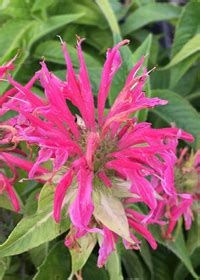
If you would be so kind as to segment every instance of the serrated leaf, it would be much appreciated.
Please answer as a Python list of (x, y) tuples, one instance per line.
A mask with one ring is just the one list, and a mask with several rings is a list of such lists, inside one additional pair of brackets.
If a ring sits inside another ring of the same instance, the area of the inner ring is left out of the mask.
[(70, 250), (72, 261), (72, 273), (74, 273), (82, 269), (82, 268), (85, 264), (90, 256), (97, 242), (96, 236), (93, 234), (88, 233), (88, 234), (78, 239), (77, 241), (79, 245), (79, 250), (77, 253), (77, 249), (72, 249)]
[(64, 245), (63, 241), (60, 241), (51, 249), (48, 255), (44, 261), (38, 269), (38, 273), (34, 276), (33, 280), (45, 280), (43, 279), (53, 280), (57, 279), (62, 280), (68, 279), (70, 275), (71, 270), (71, 266), (70, 255), (68, 250)]
[(159, 98), (168, 100), (169, 102), (167, 105), (163, 106), (159, 106), (153, 109), (153, 112), (157, 113), (160, 117), (170, 124), (171, 123), (175, 123), (177, 128), (181, 128), (186, 131), (190, 133), (195, 137), (195, 141), (196, 142), (191, 145), (196, 145), (200, 136), (200, 116), (198, 112), (191, 105), (188, 101), (179, 95), (174, 92), (167, 90), (153, 90), (152, 93), (153, 97), (159, 97)]
[(165, 20), (169, 20), (176, 19), (180, 16), (181, 10), (182, 9), (178, 6), (172, 5), (173, 4), (157, 3), (150, 3), (137, 9), (126, 18), (125, 22), (122, 26), (122, 35), (126, 35), (150, 23)]

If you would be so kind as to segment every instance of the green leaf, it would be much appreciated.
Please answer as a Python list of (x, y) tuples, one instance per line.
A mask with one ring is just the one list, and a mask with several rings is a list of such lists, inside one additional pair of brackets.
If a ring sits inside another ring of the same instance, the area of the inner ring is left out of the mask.
[(42, 21), (38, 20), (35, 20), (32, 24), (31, 28), (30, 28), (28, 33), (26, 34), (27, 36), (26, 41), (27, 39), (27, 45), (29, 50), (33, 43), (34, 43), (39, 39), (45, 35), (70, 23), (75, 21), (80, 18), (85, 14), (82, 13), (77, 13), (79, 14), (61, 15), (49, 17), (48, 19)]
[(195, 92), (186, 96), (187, 100), (191, 102), (196, 100), (200, 99), (200, 91), (196, 91), (198, 92)]
[(10, 262), (10, 258), (0, 258), (0, 280), (3, 280), (4, 278), (5, 273), (8, 268), (9, 268)]
[(148, 4), (153, 3), (156, 1), (154, 0), (133, 0), (133, 1), (136, 5), (140, 7), (141, 6), (147, 5)]
[[(38, 211), (34, 214), (23, 218), (17, 225), (11, 233), (7, 240), (0, 246), (0, 257), (14, 255), (22, 253), (38, 246), (55, 238), (63, 233), (63, 232), (67, 231), (70, 225), (70, 221), (67, 217), (66, 209), (63, 210), (62, 217), (60, 223), (56, 224), (53, 218), (53, 192), (49, 192), (51, 185), (46, 184), (43, 189), (41, 193), (39, 202)], [(64, 202), (67, 203), (68, 201)]]
[(200, 2), (198, 1), (189, 1), (188, 3), (183, 9), (181, 16), (177, 25), (174, 39), (172, 49), (172, 57), (173, 57), (181, 50), (184, 45), (198, 33), (199, 33), (200, 21), (200, 16), (199, 18), (200, 10)]
[(48, 253), (48, 251), (49, 243), (47, 242), (48, 243), (44, 243), (37, 247), (32, 249), (29, 251), (30, 257), (30, 258), (32, 262), (36, 268), (42, 264)]
[(48, 255), (42, 264), (38, 269), (38, 271), (36, 275), (35, 275), (33, 279), (36, 280), (45, 280), (43, 279), (53, 280), (57, 279), (62, 280), (68, 279), (70, 275), (71, 270), (71, 266), (70, 255), (68, 250), (64, 245), (63, 241), (61, 241), (56, 244), (50, 251)]
[(125, 22), (122, 26), (122, 35), (126, 35), (150, 23), (151, 23), (164, 20), (169, 20), (176, 19), (180, 16), (181, 8), (177, 6), (171, 4), (159, 3), (150, 3), (150, 4), (140, 7), (137, 9), (126, 18)]
[(189, 102), (179, 95), (174, 92), (167, 90), (153, 90), (152, 93), (153, 97), (159, 97), (159, 98), (168, 100), (169, 102), (167, 105), (163, 106), (159, 106), (153, 109), (153, 112), (157, 113), (160, 117), (170, 124), (171, 123), (175, 123), (177, 128), (181, 128), (186, 131), (192, 134), (195, 138), (195, 143), (191, 145), (196, 145), (200, 136), (200, 116), (198, 112), (194, 109)]
[(52, 211), (44, 211), (46, 212), (37, 213), (31, 216), (26, 217), (21, 220), (17, 225), (8, 238), (0, 247), (0, 257), (14, 255), (22, 253), (40, 245), (53, 239), (60, 235), (68, 229), (70, 224), (66, 217), (63, 217), (60, 224), (56, 224), (52, 216)]
[(51, 10), (52, 14), (55, 14), (55, 9), (57, 14), (65, 14), (84, 13), (85, 16), (84, 16), (77, 20), (77, 23), (80, 24), (92, 26), (97, 26), (102, 29), (108, 28), (107, 27), (107, 23), (98, 8), (98, 7), (94, 1), (88, 0), (78, 0), (74, 1), (68, 0), (64, 0), (60, 1), (55, 1), (57, 2), (56, 9), (53, 6)]
[(36, 213), (38, 205), (37, 196), (39, 193), (39, 189), (37, 189), (31, 192), (31, 193), (26, 200), (26, 203), (24, 209), (24, 215), (27, 216), (31, 215), (35, 213)]
[(200, 34), (197, 34), (185, 44), (182, 48), (172, 59), (168, 65), (163, 68), (166, 69), (167, 69), (172, 67), (181, 62), (190, 56), (194, 54), (199, 51), (200, 51)]
[(153, 232), (153, 234), (156, 240), (161, 244), (166, 247), (174, 253), (181, 261), (192, 275), (193, 277), (198, 278), (198, 276), (194, 270), (190, 259), (189, 257), (189, 253), (187, 249), (186, 242), (185, 242), (182, 230), (178, 229), (178, 230), (175, 241), (164, 240), (161, 236), (160, 230), (154, 225)]
[(112, 252), (108, 259), (106, 264), (106, 268), (109, 274), (110, 278), (110, 280), (122, 280), (124, 279), (122, 273), (121, 262), (120, 257), (117, 251), (116, 249), (116, 251)]
[[(9, 197), (8, 196), (6, 192), (2, 192), (4, 193), (0, 194), (0, 208), (3, 208), (8, 210), (15, 211), (15, 209), (14, 209)], [(23, 210), (23, 206), (24, 208), (23, 204), (22, 200), (21, 200), (19, 195), (17, 193), (13, 187), (13, 191), (15, 192), (15, 196), (16, 195), (20, 205), (20, 214)]]
[(82, 237), (77, 240), (78, 244), (79, 251), (77, 253), (77, 249), (71, 249), (70, 251), (72, 259), (72, 273), (74, 273), (82, 269), (82, 268), (85, 264), (90, 256), (96, 244), (97, 240), (95, 235), (93, 234), (88, 233), (88, 234)]
[[(174, 280), (178, 279), (182, 279), (182, 280), (186, 279), (190, 279), (192, 278), (188, 278), (189, 271), (186, 269), (184, 265), (180, 262), (176, 269), (174, 274), (174, 278), (173, 278)], [(194, 268), (199, 268), (200, 251), (200, 248), (197, 248), (193, 253), (191, 257), (192, 264)], [(196, 278), (194, 279), (200, 279), (198, 278), (200, 277)]]
[[(117, 20), (117, 19), (108, 0), (96, 0), (96, 1), (103, 13), (107, 20), (112, 31), (114, 43), (115, 44), (120, 43), (118, 42), (122, 41), (122, 38)], [(132, 67), (132, 63), (130, 62), (131, 52), (128, 46), (123, 46), (125, 47), (121, 48), (122, 59), (124, 60), (124, 67), (123, 64), (120, 70), (124, 72), (124, 76), (125, 76), (129, 73), (128, 72)]]
[(147, 278), (146, 277), (145, 268), (138, 255), (136, 251), (132, 250), (133, 251), (127, 250), (123, 252), (122, 258), (122, 262), (127, 274), (129, 278), (133, 278), (133, 279), (137, 277), (137, 278), (142, 279), (149, 279)]
[[(176, 81), (176, 85), (174, 86), (172, 91), (173, 91), (181, 95), (182, 96), (187, 98), (194, 89), (197, 84), (198, 79), (199, 69), (198, 65), (195, 66), (185, 73), (178, 82)], [(178, 68), (180, 67), (175, 67), (176, 69), (173, 73), (177, 72), (177, 76), (175, 77), (179, 78), (182, 73), (178, 73)], [(199, 56), (200, 58), (200, 54), (199, 52)], [(195, 58), (195, 54), (193, 57)], [(187, 60), (186, 58), (185, 62)], [(182, 66), (181, 68), (183, 69)], [(182, 62), (181, 64), (183, 64)], [(177, 79), (173, 79), (175, 80)]]
[(30, 8), (32, 4), (33, 1), (15, 0), (3, 1), (1, 0), (0, 5), (0, 14), (15, 18), (25, 19), (29, 19), (30, 17)]
[[(153, 264), (154, 274), (153, 280), (171, 280), (172, 278), (173, 272), (172, 274), (171, 264), (169, 260), (170, 259), (171, 261), (172, 254), (168, 249), (162, 246), (159, 246), (156, 251), (153, 251), (152, 254), (152, 260)], [(173, 262), (173, 259), (172, 260)]]
[(154, 279), (154, 274), (153, 267), (152, 256), (149, 246), (146, 241), (147, 240), (142, 240), (141, 248), (140, 253), (143, 260), (149, 269), (149, 270), (151, 274), (151, 279)]
[(188, 232), (187, 245), (188, 250), (190, 254), (192, 254), (196, 248), (200, 247), (200, 214), (198, 213), (196, 213), (194, 217), (194, 220), (190, 229)]
[[(200, 56), (199, 52), (196, 52), (196, 53), (192, 55), (185, 59), (177, 65), (170, 69), (170, 83), (169, 87), (173, 89), (174, 90), (177, 86), (178, 88), (179, 83), (181, 83), (184, 78), (184, 74), (188, 75), (188, 76), (190, 75), (193, 69), (191, 69), (191, 71), (187, 71), (191, 68), (190, 67), (196, 64), (197, 64), (198, 67), (198, 60)], [(166, 73), (165, 71), (164, 73)], [(185, 90), (187, 90), (186, 88)]]
[(35, 0), (33, 5), (31, 9), (32, 14), (34, 15), (32, 16), (38, 16), (44, 19), (47, 18), (47, 8), (53, 4), (55, 4), (55, 0), (42, 1), (40, 0)]
[[(61, 45), (59, 41), (55, 41), (51, 40), (52, 41), (47, 41), (40, 44), (38, 46), (35, 51), (34, 56), (37, 58), (41, 59), (41, 57), (45, 57), (46, 60), (52, 62), (64, 65), (66, 65)], [(79, 61), (76, 48), (75, 47), (68, 44), (67, 47), (72, 63), (75, 67), (79, 67)], [(95, 59), (94, 57), (89, 54), (85, 52), (83, 52), (86, 63), (89, 67), (99, 67), (101, 66), (100, 62)]]
[(20, 47), (21, 41), (25, 33), (31, 25), (32, 23), (31, 21), (18, 19), (12, 19), (5, 22), (0, 29), (0, 45), (2, 46), (0, 49), (0, 65), (4, 63), (11, 58), (10, 54), (14, 49), (15, 51), (16, 52), (12, 55), (14, 56), (17, 52), (19, 47)]
[[(108, 0), (96, 0), (97, 3), (101, 9), (107, 20), (109, 24), (113, 34), (114, 39), (115, 37), (115, 36), (120, 34), (120, 31), (119, 26), (117, 22), (117, 20)], [(117, 43), (116, 41), (115, 43)]]
[[(200, 2), (196, 1), (190, 1), (183, 9), (181, 16), (177, 25), (174, 39), (172, 47), (171, 56), (173, 59), (181, 50), (196, 34), (200, 33), (200, 16), (199, 18), (200, 10)], [(177, 82), (192, 65), (196, 60), (199, 57), (197, 53), (194, 54), (187, 58), (172, 69), (171, 71), (170, 88), (174, 87)], [(197, 47), (199, 46), (195, 46), (195, 48)]]
[(133, 242), (129, 234), (129, 227), (126, 215), (122, 204), (119, 199), (114, 197), (109, 191), (102, 189), (100, 191), (94, 188), (93, 192), (94, 210), (94, 214), (95, 218), (104, 224), (105, 226), (130, 242)]
[(149, 34), (142, 44), (135, 50), (131, 57), (131, 62), (132, 60), (133, 65), (137, 63), (141, 58), (142, 56), (146, 56), (145, 59), (144, 66), (148, 67), (148, 63), (149, 55), (152, 43), (152, 34)]
[(93, 254), (92, 253), (88, 260), (86, 264), (83, 268), (82, 273), (83, 279), (90, 280), (88, 279), (94, 280), (92, 279), (99, 280), (110, 280), (110, 279), (107, 272), (104, 268), (98, 268), (97, 265), (97, 257)]
[[(92, 27), (88, 30), (87, 31), (87, 35), (85, 35), (87, 39), (87, 41), (85, 41), (93, 47), (96, 48), (99, 52), (100, 53), (104, 54), (111, 45), (112, 47), (112, 41), (113, 43), (111, 31), (109, 29), (103, 30), (100, 29), (96, 27)], [(99, 36), (94, 36), (95, 33), (99, 34), (97, 35)]]
[[(51, 17), (43, 21), (39, 20), (32, 21), (18, 20), (14, 19), (6, 22), (3, 26), (0, 31), (0, 44), (5, 47), (0, 50), (0, 56), (3, 56), (0, 62), (1, 65), (4, 62), (9, 58), (9, 59), (16, 54), (19, 47), (23, 47), (23, 51), (21, 56), (19, 60), (17, 58), (17, 65), (15, 70), (13, 73), (13, 77), (15, 76), (26, 59), (28, 57), (30, 49), (35, 42), (42, 37), (51, 32), (62, 27), (67, 24), (72, 22), (83, 16), (83, 13), (79, 14), (66, 15), (56, 16)], [(8, 88), (8, 83), (4, 82), (6, 83), (1, 83), (0, 94), (4, 92)], [(16, 50), (13, 55), (13, 50)], [(6, 35), (9, 33), (9, 36)]]

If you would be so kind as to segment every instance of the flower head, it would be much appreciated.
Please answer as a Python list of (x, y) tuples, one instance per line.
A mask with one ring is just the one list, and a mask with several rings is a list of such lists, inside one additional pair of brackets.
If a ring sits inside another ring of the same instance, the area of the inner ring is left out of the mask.
[[(62, 81), (47, 69), (45, 62), (41, 62), (41, 68), (27, 85), (23, 86), (16, 82), (9, 75), (8, 79), (16, 92), (13, 98), (3, 104), (2, 114), (10, 109), (17, 111), (18, 115), (11, 120), (18, 133), (17, 141), (23, 140), (30, 144), (36, 144), (39, 148), (38, 157), (29, 174), (29, 178), (34, 178), (41, 164), (49, 160), (53, 162), (51, 173), (51, 181), (57, 173), (61, 177), (56, 187), (54, 201), (54, 219), (58, 224), (61, 214), (62, 206), (65, 202), (65, 196), (70, 198), (69, 215), (73, 226), (66, 239), (66, 246), (75, 247), (78, 239), (87, 234), (95, 232), (103, 236), (99, 255), (98, 266), (104, 265), (108, 256), (114, 250), (117, 240), (121, 237), (126, 248), (138, 249), (140, 244), (137, 234), (141, 235), (149, 242), (154, 250), (157, 246), (153, 236), (147, 228), (149, 223), (164, 223), (155, 215), (158, 205), (165, 195), (173, 198), (176, 194), (173, 170), (176, 160), (176, 147), (180, 138), (192, 142), (193, 137), (180, 129), (172, 128), (154, 129), (149, 122), (138, 123), (137, 118), (132, 115), (140, 110), (160, 105), (165, 105), (167, 101), (156, 98), (148, 98), (142, 90), (148, 75), (146, 68), (144, 68), (142, 75), (136, 76), (142, 65), (144, 57), (133, 67), (122, 90), (111, 107), (107, 115), (104, 115), (104, 109), (111, 85), (113, 77), (122, 64), (119, 48), (128, 43), (128, 40), (124, 40), (108, 51), (106, 61), (103, 68), (97, 103), (97, 111), (98, 119), (96, 121), (94, 99), (81, 47), (82, 41), (78, 37), (77, 50), (80, 63), (80, 68), (78, 76), (76, 75), (66, 48), (66, 44), (62, 41), (62, 46), (67, 67), (66, 81)], [(31, 91), (32, 86), (37, 79), (44, 90), (44, 97), (40, 97)], [(74, 115), (67, 105), (69, 101), (78, 109), (80, 115)], [(142, 203), (145, 207), (145, 214), (140, 211), (137, 205)]]

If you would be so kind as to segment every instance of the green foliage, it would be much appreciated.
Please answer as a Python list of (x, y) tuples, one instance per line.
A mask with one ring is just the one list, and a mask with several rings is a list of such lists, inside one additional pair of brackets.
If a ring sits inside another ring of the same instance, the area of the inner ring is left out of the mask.
[[(129, 71), (140, 58), (145, 54), (145, 66), (149, 69), (156, 66), (158, 70), (149, 78), (145, 90), (147, 96), (159, 97), (169, 101), (169, 105), (157, 107), (148, 114), (147, 110), (142, 111), (138, 116), (140, 121), (151, 120), (154, 127), (161, 127), (165, 124), (174, 125), (192, 134), (195, 138), (195, 142), (191, 144), (194, 149), (199, 148), (200, 138), (200, 78), (199, 74), (200, 42), (200, 2), (193, 0), (187, 1), (186, 5), (180, 6), (175, 4), (161, 3), (165, 1), (143, 0), (122, 1), (114, 0), (64, 0), (60, 1), (52, 0), (35, 0), (31, 1), (16, 0), (0, 1), (0, 64), (4, 63), (17, 54), (14, 75), (18, 81), (24, 84), (28, 82), (34, 71), (39, 70), (38, 61), (44, 58), (53, 73), (64, 79), (66, 74), (65, 63), (57, 34), (66, 40), (69, 53), (76, 71), (78, 73), (79, 63), (75, 47), (75, 34), (86, 38), (83, 47), (84, 54), (95, 97), (98, 92), (102, 68), (105, 58), (106, 50), (123, 39), (130, 38), (130, 44), (121, 48), (123, 64), (113, 80), (110, 93), (108, 98), (107, 109), (111, 106), (123, 86)], [(105, 268), (97, 269), (96, 235), (94, 238), (89, 234), (79, 243), (80, 253), (77, 258), (76, 250), (69, 250), (63, 245), (65, 236), (68, 232), (70, 224), (68, 217), (68, 202), (73, 196), (74, 192), (69, 193), (69, 198), (65, 200), (60, 224), (55, 223), (52, 216), (53, 206), (54, 185), (46, 185), (41, 189), (41, 184), (35, 184), (36, 188), (33, 192), (31, 182), (24, 182), (15, 184), (22, 208), (20, 215), (14, 215), (12, 205), (5, 194), (0, 195), (0, 208), (11, 216), (12, 225), (7, 229), (5, 237), (0, 227), (0, 240), (8, 239), (0, 246), (0, 279), (8, 280), (15, 279), (68, 279), (74, 279), (76, 273), (82, 272), (83, 279), (114, 279), (133, 278), (158, 280), (179, 279), (197, 279), (197, 274), (200, 270), (200, 234), (199, 217), (197, 213), (191, 229), (188, 233), (176, 230), (175, 241), (165, 241), (157, 229), (152, 230), (159, 244), (158, 249), (153, 252), (144, 240), (140, 252), (135, 251), (117, 250), (111, 255)], [(126, 215), (118, 197), (109, 196), (109, 192), (100, 195), (96, 190), (94, 194), (95, 200), (95, 209), (94, 216), (101, 221), (115, 232), (129, 239), (129, 233)], [(0, 95), (8, 88), (7, 81), (2, 81), (0, 85)], [(36, 85), (33, 90), (41, 94), (41, 89)], [(107, 211), (107, 205), (112, 206), (113, 212)], [(41, 191), (39, 202), (35, 197)], [(175, 34), (172, 41), (171, 34), (173, 28)], [(170, 33), (163, 26), (170, 28)], [(26, 267), (20, 271), (21, 266)], [(122, 192), (125, 197), (127, 192)]]
[(10, 256), (22, 253), (27, 251), (53, 239), (60, 235), (68, 229), (70, 224), (67, 217), (66, 210), (63, 214), (61, 222), (58, 224), (56, 224), (53, 218), (53, 196), (52, 185), (44, 185), (43, 189), (40, 194), (40, 199), (38, 203), (38, 209), (36, 213), (23, 217), (11, 233), (8, 238), (0, 247), (0, 257)]
[(37, 280), (42, 280), (47, 279), (51, 280), (58, 279), (66, 279), (70, 276), (71, 272), (71, 267), (70, 256), (69, 252), (65, 246), (64, 245), (62, 241), (60, 241), (51, 249), (41, 265), (38, 267), (38, 271), (34, 278), (32, 279)]
[(161, 98), (169, 101), (169, 103), (165, 106), (161, 106), (154, 109), (153, 111), (156, 115), (157, 114), (169, 124), (175, 122), (176, 126), (181, 128), (195, 136), (196, 142), (191, 144), (193, 145), (197, 145), (199, 140), (200, 134), (200, 116), (198, 112), (193, 108), (187, 100), (180, 96), (180, 95), (168, 90), (157, 90), (153, 91), (153, 96), (157, 96)]

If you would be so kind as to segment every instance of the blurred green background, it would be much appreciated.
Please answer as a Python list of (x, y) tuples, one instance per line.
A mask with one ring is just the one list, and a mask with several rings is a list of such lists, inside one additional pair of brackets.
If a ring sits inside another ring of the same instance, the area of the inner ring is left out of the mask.
[[(130, 45), (121, 48), (123, 65), (114, 78), (107, 107), (111, 105), (122, 88), (128, 73), (133, 65), (145, 54), (145, 65), (150, 69), (156, 66), (157, 70), (152, 73), (146, 85), (145, 90), (148, 96), (156, 96), (169, 100), (169, 104), (149, 111), (143, 110), (138, 117), (142, 121), (148, 120), (152, 122), (154, 127), (163, 127), (173, 124), (195, 135), (195, 143), (191, 144), (196, 151), (200, 146), (200, 117), (199, 113), (200, 107), (200, 0), (189, 1), (119, 0), (0, 0), (0, 66), (18, 53), (14, 73), (15, 79), (24, 84), (28, 82), (35, 72), (40, 69), (39, 61), (44, 58), (50, 70), (64, 80), (66, 71), (65, 63), (58, 35), (66, 42), (74, 66), (77, 72), (79, 64), (75, 47), (77, 35), (86, 39), (83, 45), (84, 53), (92, 85), (94, 95), (97, 94), (103, 64), (105, 60), (106, 50), (124, 38), (130, 39)], [(188, 235), (184, 240), (184, 233), (179, 236), (176, 243), (162, 242), (157, 251), (152, 252), (144, 241), (142, 252), (128, 251), (121, 251), (123, 268), (122, 273), (125, 279), (157, 279), (162, 280), (181, 279), (196, 279), (194, 268), (200, 272), (200, 227), (197, 218)], [(0, 259), (0, 279), (33, 279), (36, 269), (42, 264), (34, 279), (67, 279), (66, 276), (69, 271), (69, 264), (66, 260), (67, 252), (62, 243), (53, 242), (50, 246), (45, 244), (17, 257)], [(106, 269), (96, 269), (96, 257), (94, 253), (88, 261), (83, 271), (84, 279), (111, 279)], [(4, 234), (3, 221), (9, 219), (10, 216), (4, 213), (0, 222), (0, 234)], [(0, 86), (0, 95), (8, 88), (7, 82), (3, 81)], [(40, 94), (42, 89), (36, 84), (33, 90)]]

